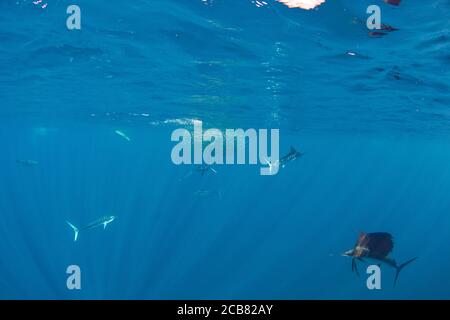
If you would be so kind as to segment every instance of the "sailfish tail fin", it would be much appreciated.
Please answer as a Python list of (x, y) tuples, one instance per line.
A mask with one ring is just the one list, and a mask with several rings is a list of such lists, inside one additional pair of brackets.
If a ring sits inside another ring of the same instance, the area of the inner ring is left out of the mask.
[(275, 168), (276, 172), (278, 172), (279, 160), (278, 160), (274, 163), (265, 157), (266, 158), (264, 158), (266, 162), (269, 167), (270, 173), (272, 173), (274, 168)]
[(403, 268), (418, 258), (416, 257), (414, 258), (413, 258), (396, 267), (396, 273), (394, 281), (394, 288), (398, 279), (399, 274)]
[(79, 229), (74, 225), (68, 221), (66, 221), (69, 226), (71, 227), (74, 232), (74, 241), (77, 241), (78, 236), (79, 232)]

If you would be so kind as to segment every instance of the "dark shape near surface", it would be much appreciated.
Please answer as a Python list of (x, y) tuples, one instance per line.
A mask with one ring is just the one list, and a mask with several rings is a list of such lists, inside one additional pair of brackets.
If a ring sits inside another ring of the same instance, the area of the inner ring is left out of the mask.
[(384, 36), (391, 32), (397, 31), (398, 29), (389, 25), (383, 24), (381, 25), (381, 29), (377, 31), (371, 31), (368, 33), (370, 37), (377, 38), (383, 37)]
[(396, 273), (394, 281), (394, 287), (396, 283), (400, 272), (408, 264), (417, 259), (417, 257), (411, 259), (400, 265), (397, 264), (395, 260), (388, 257), (388, 255), (392, 252), (394, 245), (393, 238), (391, 234), (383, 232), (377, 232), (373, 233), (361, 233), (353, 249), (347, 251), (342, 255), (352, 257), (352, 271), (359, 275), (356, 262), (358, 260), (364, 262), (365, 258), (374, 260), (380, 263), (384, 263), (396, 269)]
[(392, 5), (399, 5), (401, 1), (402, 0), (384, 0), (384, 2), (385, 2)]

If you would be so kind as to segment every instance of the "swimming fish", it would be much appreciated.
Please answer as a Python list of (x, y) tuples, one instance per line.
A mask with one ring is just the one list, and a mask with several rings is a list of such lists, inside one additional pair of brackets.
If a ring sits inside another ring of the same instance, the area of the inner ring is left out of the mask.
[(289, 153), (287, 154), (277, 161), (272, 163), (272, 162), (266, 159), (266, 161), (269, 167), (271, 172), (275, 166), (277, 169), (281, 166), (283, 168), (285, 167), (287, 163), (291, 162), (299, 158), (305, 154), (300, 152), (295, 149), (295, 148), (291, 146), (290, 149)]
[(195, 169), (191, 170), (183, 177), (179, 179), (179, 181), (183, 181), (185, 179), (189, 178), (194, 172), (198, 172), (202, 177), (209, 173), (212, 175), (216, 175), (217, 174), (217, 170), (216, 170), (209, 165), (203, 164), (205, 165), (198, 165)]
[(69, 226), (71, 227), (74, 232), (74, 241), (77, 241), (79, 232), (85, 230), (87, 230), (95, 228), (103, 225), (103, 229), (106, 229), (106, 226), (117, 218), (117, 216), (104, 216), (84, 226), (79, 228), (74, 225), (70, 222), (66, 221)]
[(384, 2), (390, 4), (395, 5), (399, 5), (401, 1), (402, 0), (384, 0)]
[(368, 34), (371, 37), (378, 38), (386, 35), (391, 32), (398, 31), (398, 29), (389, 25), (383, 24), (381, 24), (381, 29), (380, 27), (379, 31), (369, 31)]
[(375, 233), (361, 233), (359, 236), (353, 249), (349, 250), (342, 254), (343, 256), (352, 257), (352, 271), (359, 275), (357, 268), (356, 261), (357, 260), (364, 262), (365, 259), (372, 260), (379, 264), (383, 263), (395, 269), (396, 273), (394, 281), (394, 286), (395, 286), (400, 272), (405, 266), (417, 259), (417, 257), (410, 259), (402, 264), (398, 265), (395, 260), (388, 257), (389, 254), (393, 249), (394, 244), (392, 235), (384, 232), (377, 232)]
[(219, 191), (215, 191), (204, 189), (198, 189), (200, 190), (196, 190), (194, 193), (195, 196), (207, 197), (212, 196), (217, 196), (220, 198), (222, 198), (222, 194), (220, 190)]
[(303, 155), (303, 153), (299, 152), (293, 147), (291, 146), (288, 154), (284, 156), (279, 160), (279, 164), (280, 164), (282, 168), (284, 168), (286, 164), (293, 161), (297, 159)]
[(198, 172), (203, 176), (208, 172), (214, 175), (217, 174), (217, 171), (210, 166), (208, 165), (201, 165), (197, 167), (196, 170)]
[(115, 133), (123, 138), (128, 141), (132, 141), (131, 140), (126, 134), (119, 130), (115, 130)]
[(38, 165), (38, 162), (34, 160), (29, 160), (19, 159), (18, 158), (17, 163), (27, 166), (32, 167)]

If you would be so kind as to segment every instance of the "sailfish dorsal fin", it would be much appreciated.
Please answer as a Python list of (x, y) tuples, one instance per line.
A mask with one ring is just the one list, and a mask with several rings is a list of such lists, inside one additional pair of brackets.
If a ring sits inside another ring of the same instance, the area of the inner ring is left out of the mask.
[(359, 234), (359, 236), (356, 242), (355, 246), (360, 246), (363, 242), (366, 237), (366, 233), (361, 231)]

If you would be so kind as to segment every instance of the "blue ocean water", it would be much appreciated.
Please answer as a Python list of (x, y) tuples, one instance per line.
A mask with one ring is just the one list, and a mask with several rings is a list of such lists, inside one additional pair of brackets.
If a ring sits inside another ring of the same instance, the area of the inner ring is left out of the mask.
[[(316, 10), (291, 9), (273, 0), (194, 0), (74, 1), (82, 10), (82, 29), (69, 31), (66, 27), (68, 1), (48, 0), (38, 5), (29, 0), (1, 0), (0, 9), (0, 298), (6, 299), (450, 299), (450, 196), (450, 92), (450, 18), (450, 0), (405, 0), (395, 7), (378, 0), (329, 0)], [(306, 154), (271, 176), (261, 176), (257, 165), (216, 165), (217, 175), (191, 173), (192, 166), (175, 166), (171, 160), (171, 132), (178, 128), (192, 128), (193, 120), (202, 120), (204, 128), (280, 128), (280, 154), (287, 154), (291, 145)], [(396, 238), (392, 255), (399, 263), (416, 256), (420, 257), (401, 272), (397, 286), (393, 287), (394, 270), (382, 266), (382, 290), (367, 290), (364, 264), (360, 264), (360, 278), (351, 272), (351, 260), (339, 255), (352, 247), (360, 232), (389, 231)], [(366, 8), (372, 4), (380, 5), (383, 23), (398, 29), (377, 37), (368, 35)], [(81, 232), (77, 243), (66, 220), (81, 226), (106, 215), (118, 215), (109, 226)], [(82, 290), (68, 290), (66, 269), (70, 264), (81, 267)], [(115, 133), (117, 129), (130, 137), (130, 142)]]

